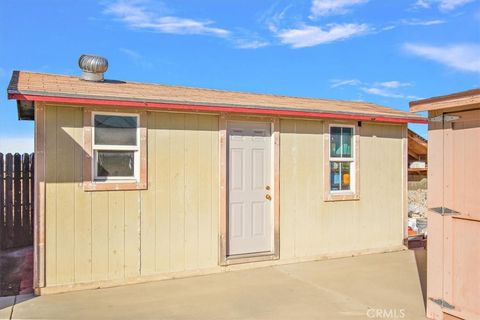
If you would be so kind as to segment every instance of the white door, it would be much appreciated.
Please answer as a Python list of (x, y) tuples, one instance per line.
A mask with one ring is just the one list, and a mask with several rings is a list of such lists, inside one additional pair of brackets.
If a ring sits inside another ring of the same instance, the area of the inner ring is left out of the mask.
[(271, 127), (271, 123), (253, 122), (242, 122), (228, 122), (228, 206), (228, 255), (248, 254), (253, 253), (272, 252), (273, 234), (272, 194)]

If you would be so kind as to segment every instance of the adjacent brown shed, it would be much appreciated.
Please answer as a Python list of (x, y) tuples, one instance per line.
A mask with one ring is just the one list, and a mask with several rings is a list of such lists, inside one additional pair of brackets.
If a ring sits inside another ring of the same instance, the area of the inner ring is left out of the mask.
[(420, 135), (409, 129), (408, 132), (408, 167), (409, 181), (417, 181), (426, 178), (428, 165), (428, 160), (427, 156), (428, 152), (428, 141)]
[(450, 315), (463, 319), (480, 319), (480, 185), (480, 88), (450, 95), (412, 102), (410, 106), (411, 111), (429, 111), (429, 141), (428, 156), (429, 160), (428, 183), (428, 265), (427, 316), (433, 319), (451, 319)]
[(369, 103), (290, 97), (108, 80), (95, 82), (77, 77), (20, 71), (14, 72), (8, 91), (9, 98), (18, 100), (20, 118), (35, 120), (36, 164), (35, 286), (37, 294), (202, 274), (242, 268), (403, 249), (406, 229), (407, 122), (426, 123), (422, 116)]

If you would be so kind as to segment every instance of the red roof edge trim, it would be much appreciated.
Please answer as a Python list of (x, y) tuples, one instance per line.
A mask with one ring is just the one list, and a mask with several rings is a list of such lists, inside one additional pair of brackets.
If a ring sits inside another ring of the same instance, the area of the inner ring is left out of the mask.
[(342, 114), (323, 112), (300, 111), (292, 110), (264, 109), (254, 108), (223, 106), (215, 106), (188, 104), (179, 104), (135, 101), (115, 100), (68, 97), (33, 95), (27, 95), (19, 93), (9, 93), (7, 98), (16, 100), (37, 101), (63, 103), (69, 103), (93, 105), (103, 105), (129, 107), (143, 107), (170, 110), (208, 111), (213, 112), (224, 112), (250, 114), (275, 115), (280, 116), (305, 117), (314, 118), (327, 118), (357, 120), (399, 123), (417, 123), (424, 124), (428, 123), (427, 119), (421, 119), (381, 116), (374, 116), (350, 114)]

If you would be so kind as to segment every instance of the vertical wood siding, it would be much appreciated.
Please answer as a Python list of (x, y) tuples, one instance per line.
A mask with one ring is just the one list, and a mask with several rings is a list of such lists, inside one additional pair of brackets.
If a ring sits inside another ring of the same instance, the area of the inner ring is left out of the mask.
[(218, 203), (218, 121), (217, 116), (159, 113), (148, 113), (148, 189), (143, 191), (119, 191), (85, 192), (82, 187), (83, 132), (82, 125), (83, 111), (79, 108), (47, 106), (46, 113), (46, 276), (47, 286), (104, 280), (118, 280), (166, 272), (190, 270), (215, 267), (217, 263)]
[(361, 250), (375, 249), (401, 245), (403, 238), (403, 216), (402, 163), (403, 159), (402, 138), (403, 126), (363, 123), (360, 132), (360, 201), (344, 201), (324, 202), (322, 197), (323, 193), (323, 160), (323, 122), (310, 120), (281, 120), (280, 182), (281, 198), (280, 254), (282, 259), (324, 255)]
[[(219, 116), (155, 112), (148, 112), (148, 189), (139, 191), (107, 191), (85, 192), (82, 187), (83, 130), (83, 110), (79, 108), (49, 105), (45, 109), (46, 203), (46, 286), (51, 286), (87, 282), (129, 279), (165, 273), (218, 268), (219, 180)], [(401, 245), (403, 239), (402, 174), (402, 133), (405, 126), (362, 123), (360, 143), (360, 201), (323, 202), (323, 121), (304, 120), (281, 120), (280, 129), (280, 243), (280, 259), (285, 260)]]

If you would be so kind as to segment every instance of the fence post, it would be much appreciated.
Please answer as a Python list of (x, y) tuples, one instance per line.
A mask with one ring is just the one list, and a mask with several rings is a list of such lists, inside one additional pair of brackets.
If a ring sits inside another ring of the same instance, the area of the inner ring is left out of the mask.
[(4, 250), (6, 247), (6, 242), (5, 244), (6, 239), (5, 216), (5, 212), (4, 191), (5, 191), (4, 186), (4, 157), (3, 153), (0, 153), (0, 250)]
[(6, 235), (5, 244), (7, 248), (11, 247), (13, 244), (13, 182), (13, 178), (12, 180), (13, 172), (13, 154), (6, 154), (5, 177), (5, 213)]
[(30, 239), (30, 243), (33, 243), (34, 229), (35, 221), (36, 219), (34, 215), (35, 210), (34, 212), (35, 204), (34, 206), (35, 196), (35, 169), (34, 171), (35, 165), (35, 154), (31, 152), (30, 157)]
[(21, 199), (22, 201), (21, 188), (21, 172), (22, 168), (21, 161), (21, 155), (18, 153), (14, 153), (14, 174), (13, 178), (14, 186), (13, 191), (14, 189), (14, 229), (13, 227), (14, 235), (13, 242), (14, 242), (13, 246), (21, 246), (23, 242), (22, 221), (22, 206)]
[(30, 181), (30, 174), (29, 170), (30, 166), (29, 156), (26, 152), (22, 157), (22, 232), (23, 238), (22, 245), (24, 246), (29, 244), (31, 240), (30, 229), (31, 231), (30, 222), (30, 198), (29, 194), (30, 190), (29, 179)]

